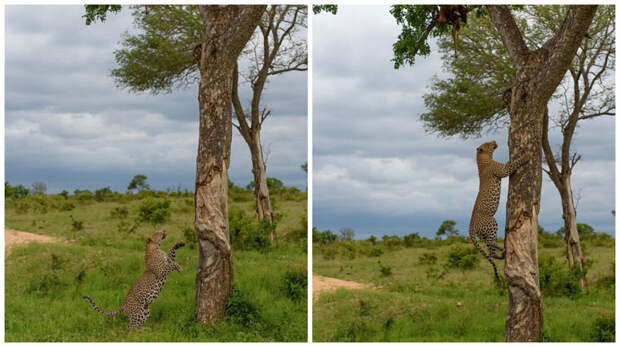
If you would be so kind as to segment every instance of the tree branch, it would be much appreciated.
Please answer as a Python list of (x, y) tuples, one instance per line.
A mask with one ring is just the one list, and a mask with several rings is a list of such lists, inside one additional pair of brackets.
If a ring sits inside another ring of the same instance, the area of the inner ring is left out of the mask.
[(496, 28), (500, 35), (505, 48), (506, 48), (508, 55), (512, 61), (514, 66), (518, 67), (522, 66), (526, 55), (530, 52), (515, 21), (510, 11), (506, 5), (486, 5), (488, 12)]

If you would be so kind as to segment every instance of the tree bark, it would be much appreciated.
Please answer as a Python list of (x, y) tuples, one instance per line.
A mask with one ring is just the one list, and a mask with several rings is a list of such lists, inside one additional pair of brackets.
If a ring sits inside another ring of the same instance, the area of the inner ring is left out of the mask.
[(529, 50), (507, 6), (487, 5), (488, 12), (514, 65), (515, 81), (505, 95), (506, 106), (511, 119), (508, 143), (511, 162), (525, 155), (531, 159), (510, 177), (506, 214), (505, 245), (505, 272), (507, 280), (509, 296), (509, 310), (506, 321), (506, 341), (541, 341), (543, 327), (542, 298), (539, 285), (537, 240), (538, 222), (542, 177), (541, 148), (543, 123), (546, 104), (563, 77), (596, 11), (596, 6), (571, 6), (558, 33), (536, 51)]
[[(568, 264), (571, 269), (576, 263), (582, 272), (584, 268), (584, 257), (580, 246), (580, 242), (576, 220), (576, 214), (573, 202), (572, 190), (570, 182), (570, 176), (566, 176), (563, 183), (562, 202), (565, 237), (567, 252)], [(580, 284), (581, 288), (585, 288), (586, 284), (585, 276), (580, 279)]]
[(202, 44), (198, 62), (201, 75), (198, 94), (199, 108), (199, 139), (196, 166), (195, 211), (195, 226), (199, 243), (199, 262), (196, 278), (195, 307), (196, 320), (200, 323), (215, 323), (225, 315), (226, 306), (232, 290), (233, 269), (228, 224), (228, 169), (230, 161), (230, 150), (232, 134), (232, 115), (231, 96), (234, 68), (239, 54), (251, 36), (266, 6), (243, 6), (199, 5), (199, 10), (205, 25), (205, 40)]
[[(274, 221), (274, 214), (272, 209), (267, 181), (265, 165), (262, 152), (262, 147), (260, 137), (260, 132), (254, 132), (251, 134), (252, 140), (249, 144), (252, 162), (252, 170), (254, 178), (255, 195), (257, 206), (258, 217), (261, 221), (266, 219), (272, 225)], [(275, 229), (270, 234), (270, 239), (273, 243), (276, 240)]]

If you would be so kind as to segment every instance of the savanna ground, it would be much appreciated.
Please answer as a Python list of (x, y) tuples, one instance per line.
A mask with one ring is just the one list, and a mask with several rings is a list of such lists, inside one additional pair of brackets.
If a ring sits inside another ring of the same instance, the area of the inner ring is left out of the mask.
[[(504, 341), (505, 321), (508, 308), (508, 296), (504, 285), (495, 285), (491, 265), (480, 255), (467, 238), (453, 237), (443, 240), (431, 240), (412, 234), (402, 239), (396, 236), (361, 241), (337, 240), (315, 231), (313, 235), (313, 274), (366, 284), (367, 288), (353, 290), (344, 288), (320, 293), (313, 303), (313, 341)], [(544, 341), (615, 341), (615, 240), (603, 234), (595, 234), (582, 242), (588, 266), (587, 275), (588, 286), (584, 291), (579, 288), (579, 274), (567, 268), (563, 239), (548, 232), (539, 235), (539, 260), (544, 312)], [(503, 274), (503, 261), (497, 261), (499, 272)]]
[[(256, 223), (254, 197), (250, 191), (232, 186), (229, 197), (231, 240), (233, 246), (234, 292), (227, 308), (227, 318), (216, 325), (198, 325), (194, 319), (194, 290), (198, 253), (193, 226), (193, 193), (143, 191), (136, 194), (120, 194), (104, 189), (95, 192), (77, 191), (73, 194), (45, 195), (6, 198), (6, 228), (54, 237), (68, 242), (31, 242), (12, 246), (5, 260), (5, 338), (7, 342), (22, 341), (307, 341), (307, 257), (306, 194), (294, 188), (283, 187), (273, 192), (276, 213), (281, 214), (276, 230), (280, 238), (276, 246), (271, 246), (268, 240), (269, 226)], [(177, 251), (177, 262), (184, 268), (184, 273), (171, 272), (160, 296), (151, 306), (151, 314), (145, 325), (146, 331), (127, 332), (125, 315), (104, 316), (93, 310), (81, 296), (90, 295), (99, 307), (110, 312), (120, 305), (131, 286), (144, 270), (145, 239), (156, 229), (164, 229), (168, 235), (161, 245), (166, 252), (176, 241), (184, 240), (188, 245)]]

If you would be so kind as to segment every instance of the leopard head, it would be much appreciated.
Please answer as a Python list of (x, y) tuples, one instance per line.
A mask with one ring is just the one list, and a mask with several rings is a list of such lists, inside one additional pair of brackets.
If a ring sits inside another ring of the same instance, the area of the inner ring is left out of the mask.
[(148, 237), (147, 242), (147, 246), (152, 245), (158, 247), (159, 247), (162, 241), (166, 238), (166, 234), (164, 230), (159, 230)]
[(492, 160), (493, 156), (493, 153), (498, 146), (496, 142), (494, 141), (484, 143), (477, 148), (477, 161), (479, 162), (483, 161), (484, 162)]

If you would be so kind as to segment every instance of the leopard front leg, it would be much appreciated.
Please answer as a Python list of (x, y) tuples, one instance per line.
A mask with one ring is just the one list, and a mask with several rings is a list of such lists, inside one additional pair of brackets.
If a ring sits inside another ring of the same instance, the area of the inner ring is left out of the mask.
[(173, 260), (175, 260), (176, 256), (176, 251), (177, 249), (185, 246), (185, 244), (183, 241), (179, 241), (172, 247), (168, 253), (168, 256)]

